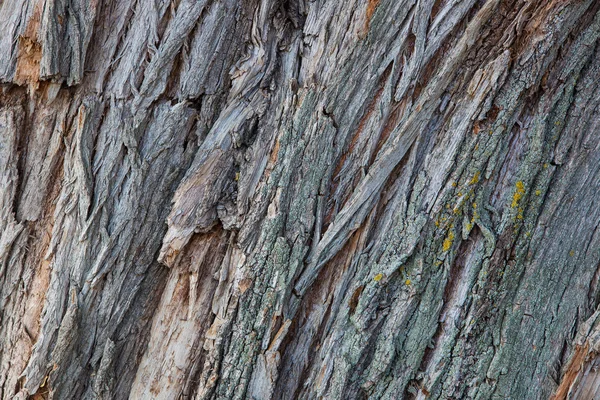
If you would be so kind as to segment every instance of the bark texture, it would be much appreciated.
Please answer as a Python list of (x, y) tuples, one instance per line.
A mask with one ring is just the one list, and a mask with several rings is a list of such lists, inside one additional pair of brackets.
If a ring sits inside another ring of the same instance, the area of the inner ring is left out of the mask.
[(0, 0), (0, 399), (556, 399), (600, 399), (600, 308), (600, 2), (591, 0)]

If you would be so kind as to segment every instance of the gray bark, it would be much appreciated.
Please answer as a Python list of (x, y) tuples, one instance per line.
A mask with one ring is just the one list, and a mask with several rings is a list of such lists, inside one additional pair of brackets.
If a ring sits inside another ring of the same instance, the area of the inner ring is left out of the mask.
[(0, 0), (0, 399), (548, 399), (599, 399), (600, 393), (600, 195), (600, 2), (589, 0), (171, 0)]

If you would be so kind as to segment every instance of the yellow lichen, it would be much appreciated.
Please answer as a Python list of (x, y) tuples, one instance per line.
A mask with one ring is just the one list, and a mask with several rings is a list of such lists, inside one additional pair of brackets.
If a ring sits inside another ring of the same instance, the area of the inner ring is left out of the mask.
[(446, 252), (451, 248), (454, 238), (454, 232), (452, 231), (450, 231), (446, 239), (444, 240), (443, 245), (443, 251)]
[(480, 177), (480, 173), (478, 170), (474, 175), (472, 179), (470, 180), (469, 184), (472, 185), (473, 185), (479, 182)]
[(569, 253), (569, 256), (573, 257), (575, 255), (575, 251), (573, 250), (572, 249)]
[(451, 187), (457, 187), (457, 182), (455, 181), (454, 182), (453, 181), (451, 185), (453, 186)]
[(541, 194), (541, 190), (536, 190), (535, 192), (536, 196), (540, 196)]
[(373, 279), (374, 281), (378, 282), (383, 278), (383, 274), (380, 273), (376, 275), (375, 276)]
[(411, 280), (410, 279), (406, 279), (405, 282), (406, 285), (410, 285), (411, 284)]
[(516, 189), (514, 193), (512, 202), (511, 207), (515, 208), (516, 207), (518, 206), (519, 202), (523, 196), (525, 192), (524, 185), (522, 181), (517, 181), (516, 184)]
[(520, 220), (524, 219), (523, 218), (523, 208), (519, 208), (518, 211), (517, 217), (516, 218)]

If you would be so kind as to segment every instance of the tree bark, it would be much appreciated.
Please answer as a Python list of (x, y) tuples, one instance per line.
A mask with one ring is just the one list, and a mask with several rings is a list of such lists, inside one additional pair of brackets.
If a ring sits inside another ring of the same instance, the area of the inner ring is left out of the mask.
[(600, 229), (600, 2), (592, 0), (154, 0), (0, 0), (0, 399), (568, 399), (600, 399)]

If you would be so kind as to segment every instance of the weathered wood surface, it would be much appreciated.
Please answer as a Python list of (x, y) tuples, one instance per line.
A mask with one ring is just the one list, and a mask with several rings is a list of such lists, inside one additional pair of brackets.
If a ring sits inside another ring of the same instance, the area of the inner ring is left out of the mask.
[(600, 285), (600, 2), (589, 0), (237, 0), (0, 0), (0, 399), (293, 399), (426, 399), (597, 399), (600, 392)]

